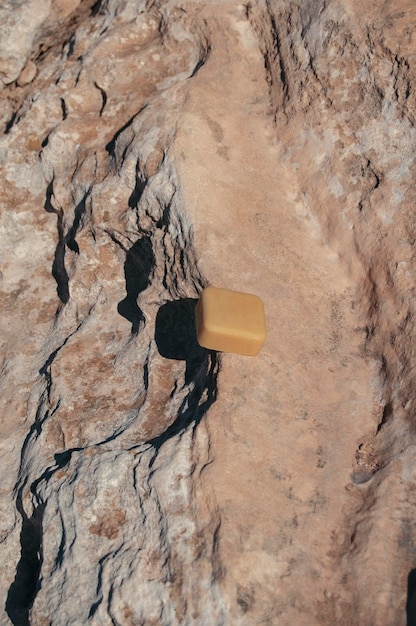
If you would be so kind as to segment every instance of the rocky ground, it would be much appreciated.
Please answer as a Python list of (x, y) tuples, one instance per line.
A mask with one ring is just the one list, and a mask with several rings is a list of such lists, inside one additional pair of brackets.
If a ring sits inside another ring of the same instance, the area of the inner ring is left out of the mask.
[[(246, 626), (409, 626), (416, 623), (416, 494), (415, 297), (416, 17), (411, 0), (254, 0), (249, 2), (185, 0), (7, 0), (0, 8), (0, 158), (2, 170), (0, 204), (0, 308), (1, 626), (133, 625)], [(254, 358), (205, 351), (196, 344), (193, 306), (207, 284), (259, 294), (265, 304), (268, 336), (260, 355)]]

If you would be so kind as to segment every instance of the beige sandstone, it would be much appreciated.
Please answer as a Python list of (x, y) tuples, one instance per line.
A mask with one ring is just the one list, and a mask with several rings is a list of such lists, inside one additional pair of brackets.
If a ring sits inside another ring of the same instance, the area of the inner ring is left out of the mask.
[[(353, 0), (154, 1), (108, 0), (8, 1), (0, 9), (0, 61), (1, 97), (0, 299), (1, 593), (1, 625), (152, 625), (401, 626), (415, 624), (416, 553), (415, 386), (415, 92), (416, 16), (410, 0), (364, 3)], [(256, 358), (211, 352), (197, 346), (194, 322), (194, 304), (206, 284), (256, 294), (264, 301), (268, 335)]]

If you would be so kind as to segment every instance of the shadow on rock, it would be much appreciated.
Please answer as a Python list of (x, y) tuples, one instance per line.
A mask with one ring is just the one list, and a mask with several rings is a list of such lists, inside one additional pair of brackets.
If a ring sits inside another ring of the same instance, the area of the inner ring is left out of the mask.
[(185, 384), (191, 388), (180, 408), (177, 419), (165, 432), (151, 442), (157, 447), (194, 421), (196, 426), (217, 397), (217, 379), (220, 366), (220, 361), (217, 353), (206, 349), (200, 346), (197, 341), (195, 318), (195, 307), (198, 299), (185, 298), (180, 300), (169, 302), (161, 306), (156, 316), (155, 331), (155, 340), (159, 352), (164, 358), (186, 361)]
[(407, 602), (406, 605), (407, 626), (416, 626), (416, 569), (412, 569), (409, 574), (408, 577)]
[(198, 300), (189, 298), (168, 302), (160, 307), (156, 317), (155, 330), (155, 340), (160, 354), (165, 358), (179, 360), (185, 360), (187, 365), (187, 371), (186, 382), (188, 383), (193, 375), (188, 374), (188, 370), (192, 363), (199, 361), (210, 352), (198, 345), (195, 324), (195, 307)]
[(39, 505), (35, 510), (31, 518), (26, 515), (21, 504), (19, 495), (17, 507), (22, 517), (22, 525), (20, 538), (21, 548), (21, 554), (20, 559), (17, 565), (15, 579), (9, 589), (5, 609), (11, 621), (14, 626), (30, 626), (29, 614), (39, 587), (39, 576), (41, 565), (42, 523), (44, 508), (43, 504)]
[(124, 265), (124, 269), (127, 295), (118, 305), (118, 313), (132, 323), (132, 333), (137, 334), (141, 324), (145, 319), (142, 311), (137, 303), (137, 296), (151, 284), (151, 277), (155, 264), (155, 258), (150, 237), (146, 236), (138, 240), (134, 244), (126, 253), (126, 259)]

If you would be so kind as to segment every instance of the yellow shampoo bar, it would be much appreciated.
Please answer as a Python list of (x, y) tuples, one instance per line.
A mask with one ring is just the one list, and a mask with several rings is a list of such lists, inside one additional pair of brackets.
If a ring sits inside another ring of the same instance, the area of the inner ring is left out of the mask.
[(263, 345), (266, 335), (264, 308), (262, 300), (254, 295), (221, 288), (207, 287), (202, 293), (195, 310), (197, 335), (198, 343), (207, 349), (234, 353), (251, 356), (257, 355)]

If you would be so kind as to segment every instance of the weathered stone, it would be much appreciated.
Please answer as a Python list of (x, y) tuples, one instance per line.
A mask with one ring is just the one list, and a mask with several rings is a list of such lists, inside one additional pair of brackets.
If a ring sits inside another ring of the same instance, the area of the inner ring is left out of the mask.
[[(1, 158), (0, 238), (1, 460), (2, 624), (244, 625), (267, 624), (306, 626), (360, 625), (397, 626), (413, 623), (416, 559), (414, 433), (415, 160), (414, 13), (408, 0), (367, 5), (354, 0), (221, 2), (180, 1), (142, 2), (66, 0), (24, 3), (10, 0), (0, 8)], [(207, 284), (259, 295), (265, 304), (268, 335), (258, 358), (218, 354), (197, 345), (193, 309), (201, 291)]]
[(29, 61), (18, 77), (17, 82), (18, 86), (24, 86), (32, 82), (36, 75), (37, 71), (36, 64), (31, 61)]

